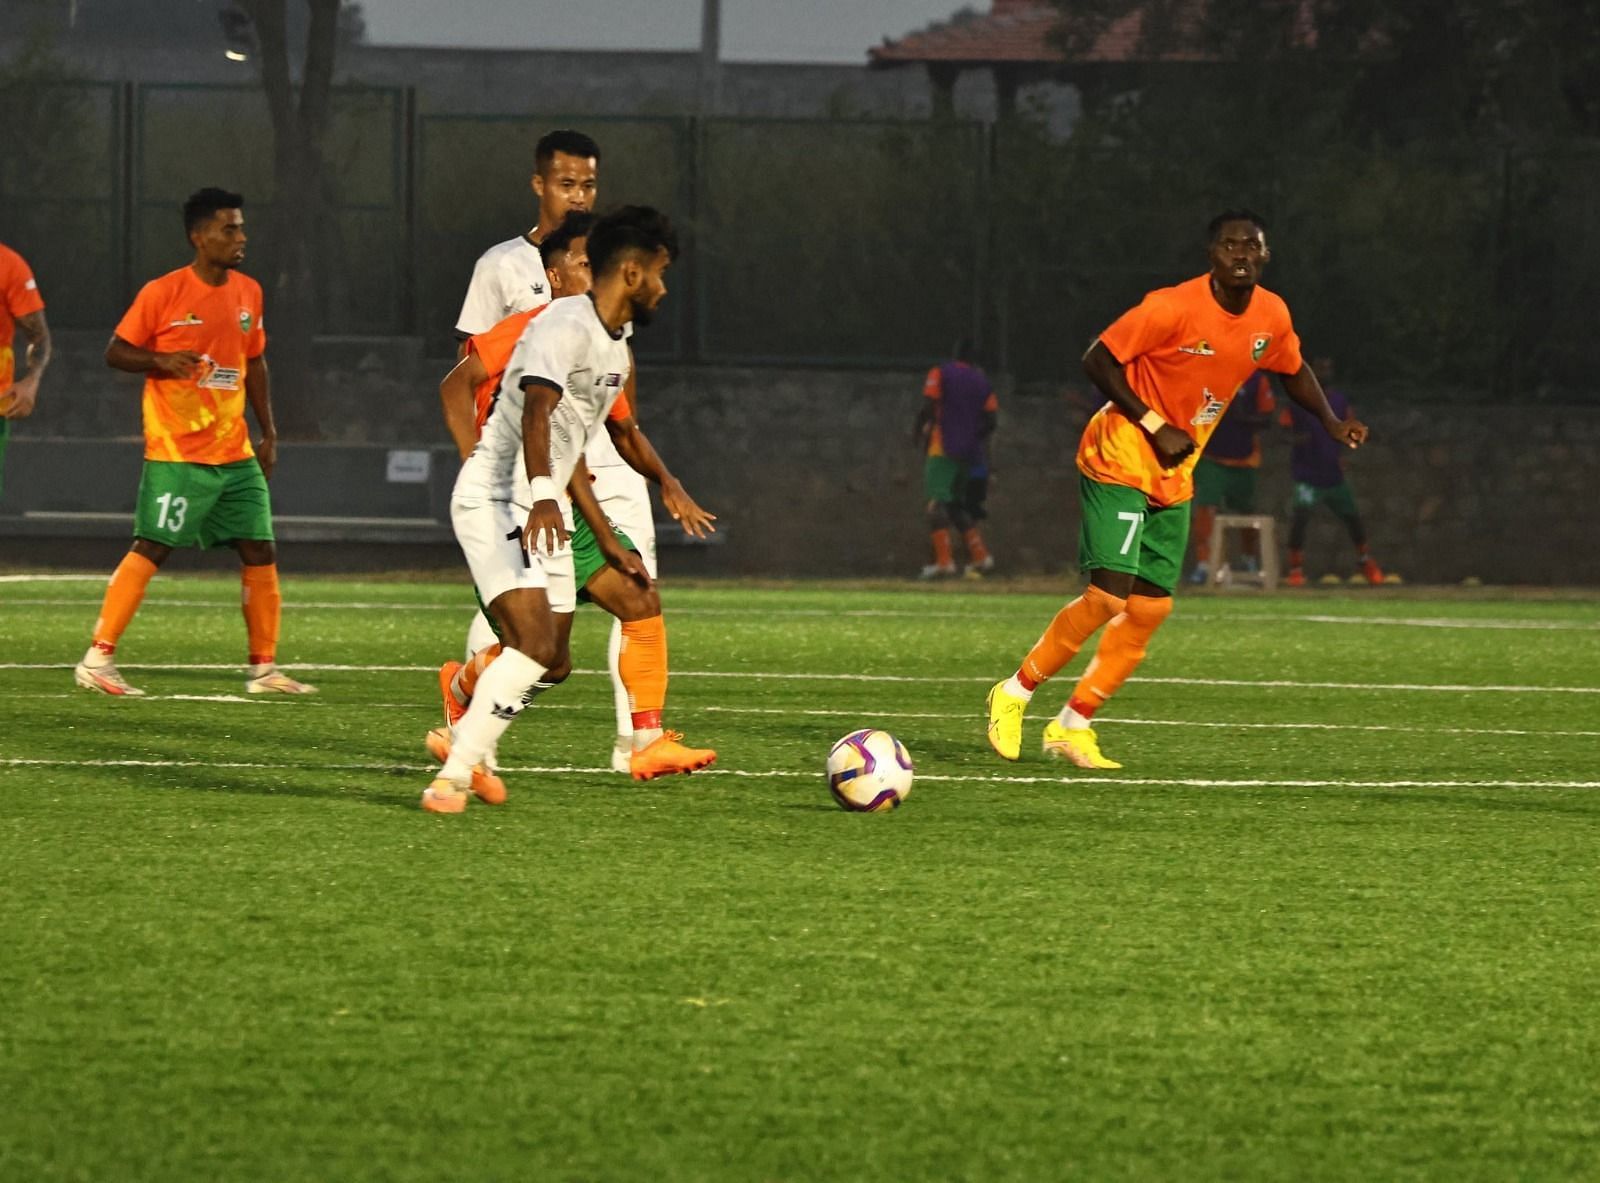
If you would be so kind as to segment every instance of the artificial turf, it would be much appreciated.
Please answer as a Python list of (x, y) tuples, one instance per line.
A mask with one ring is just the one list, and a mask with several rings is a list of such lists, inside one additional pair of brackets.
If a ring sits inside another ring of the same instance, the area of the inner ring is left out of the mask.
[[(573, 678), (522, 715), (501, 745), (511, 802), (441, 819), (416, 808), (430, 770), (420, 740), (438, 713), (433, 667), (460, 652), (471, 595), (455, 584), (289, 580), (282, 659), (322, 692), (301, 700), (244, 696), (236, 582), (158, 578), (118, 657), (145, 700), (112, 700), (73, 689), (70, 675), (98, 606), (99, 582), (0, 582), (0, 1179), (679, 1180), (966, 1179), (1565, 1179), (1600, 1175), (1600, 635), (1595, 599), (1432, 598), (1425, 593), (1187, 596), (1101, 723), (1102, 746), (1126, 768), (1094, 775), (1046, 761), (1037, 734), (1084, 659), (1037, 698), (1021, 762), (1006, 765), (983, 742), (983, 692), (1014, 667), (1062, 597), (976, 589), (703, 586), (665, 590), (674, 672), (667, 722), (721, 753), (713, 771), (640, 786), (604, 770), (613, 727), (601, 615), (579, 612)], [(914, 792), (892, 815), (847, 815), (830, 802), (820, 768), (834, 738), (868, 724), (892, 729), (918, 761)]]

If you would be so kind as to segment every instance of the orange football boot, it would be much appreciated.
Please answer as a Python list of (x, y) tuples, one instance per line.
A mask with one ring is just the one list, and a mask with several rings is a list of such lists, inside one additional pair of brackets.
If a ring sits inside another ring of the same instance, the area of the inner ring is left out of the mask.
[(681, 743), (683, 733), (668, 730), (644, 749), (634, 751), (630, 758), (630, 772), (633, 779), (643, 781), (667, 775), (692, 772), (710, 765), (716, 759), (716, 751), (709, 749), (690, 749)]
[(466, 711), (467, 707), (458, 703), (452, 690), (452, 684), (456, 675), (463, 667), (463, 663), (456, 661), (443, 663), (438, 672), (439, 684), (443, 701), (447, 726), (452, 727), (458, 723)]
[(463, 812), (466, 807), (468, 794), (443, 777), (437, 777), (427, 788), (422, 795), (421, 806), (424, 811), (440, 814), (457, 814)]
[[(508, 794), (504, 781), (484, 764), (473, 767), (471, 779), (471, 790), (484, 804), (499, 805), (506, 801)], [(439, 727), (428, 731), (425, 741), (428, 752), (442, 764), (449, 759), (452, 743), (449, 727)]]

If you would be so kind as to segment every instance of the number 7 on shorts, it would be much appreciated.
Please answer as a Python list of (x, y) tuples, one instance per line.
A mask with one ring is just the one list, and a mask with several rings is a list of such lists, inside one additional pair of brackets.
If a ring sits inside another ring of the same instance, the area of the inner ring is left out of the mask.
[(1123, 556), (1129, 554), (1141, 524), (1144, 518), (1144, 514), (1139, 512), (1119, 511), (1116, 516), (1120, 520), (1128, 522), (1128, 531), (1119, 551)]

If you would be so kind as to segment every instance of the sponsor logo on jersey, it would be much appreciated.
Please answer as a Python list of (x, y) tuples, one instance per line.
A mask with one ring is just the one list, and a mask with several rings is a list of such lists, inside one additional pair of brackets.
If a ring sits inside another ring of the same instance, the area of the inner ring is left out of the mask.
[(199, 325), (204, 323), (202, 319), (197, 316), (192, 312), (189, 312), (181, 319), (169, 322), (169, 327), (181, 327)]
[(1215, 351), (1207, 340), (1203, 338), (1193, 345), (1179, 347), (1179, 352), (1199, 356), (1215, 356)]
[(1218, 398), (1207, 388), (1203, 388), (1203, 394), (1206, 401), (1199, 411), (1189, 422), (1194, 426), (1205, 426), (1214, 423), (1221, 415), (1227, 406), (1226, 401)]
[(538, 295), (543, 295), (545, 292), (545, 285), (542, 283), (535, 282), (530, 284), (533, 294)]
[(201, 371), (195, 382), (198, 387), (208, 389), (239, 390), (241, 373), (240, 368), (221, 366), (208, 355), (202, 355)]
[(37, 290), (37, 281), (31, 277), (24, 283), (24, 290), (31, 291)]
[(615, 372), (605, 375), (605, 386), (609, 388), (615, 388), (620, 386), (622, 382), (622, 374)]
[(1252, 360), (1259, 361), (1268, 349), (1271, 339), (1271, 333), (1259, 333), (1252, 336), (1251, 349)]

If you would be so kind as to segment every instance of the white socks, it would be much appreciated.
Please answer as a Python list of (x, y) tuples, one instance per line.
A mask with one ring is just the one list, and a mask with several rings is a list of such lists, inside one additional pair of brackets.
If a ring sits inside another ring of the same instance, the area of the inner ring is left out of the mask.
[(1005, 683), (1003, 689), (1005, 693), (1022, 699), (1026, 701), (1031, 701), (1034, 691), (1025, 688), (1014, 673)]
[(619, 661), (623, 642), (621, 622), (614, 618), (609, 637), (608, 648), (608, 666), (613, 690), (617, 741), (620, 746), (626, 740), (631, 740), (632, 730), (632, 705), (630, 696), (621, 678)]
[(548, 687), (542, 681), (547, 669), (517, 649), (505, 648), (480, 676), (470, 708), (456, 726), (451, 755), (440, 775), (458, 784), (467, 783), (474, 766), (485, 761), (510, 723), (539, 692)]

